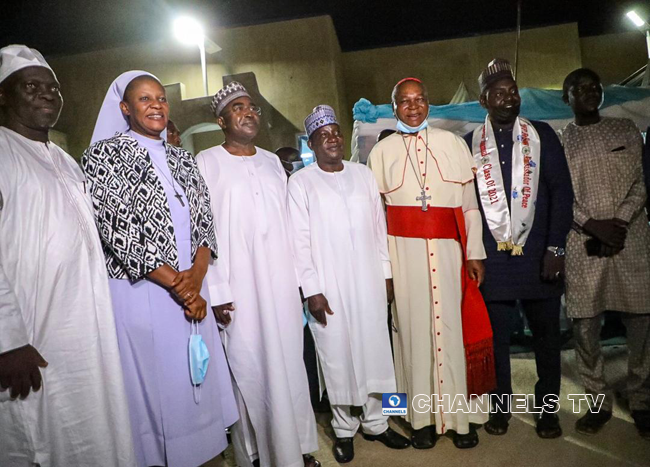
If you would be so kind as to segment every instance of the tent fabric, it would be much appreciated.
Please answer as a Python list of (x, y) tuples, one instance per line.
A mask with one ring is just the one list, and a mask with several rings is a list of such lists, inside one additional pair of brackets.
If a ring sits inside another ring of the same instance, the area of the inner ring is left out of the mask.
[[(530, 88), (520, 89), (520, 94), (522, 99), (521, 114), (530, 120), (543, 120), (572, 119), (571, 109), (562, 100), (562, 91)], [(479, 123), (485, 120), (486, 112), (477, 101), (458, 104), (450, 104), (438, 106), (430, 106), (430, 118), (434, 118), (450, 120), (460, 120)], [(628, 102), (650, 99), (650, 88), (629, 87), (613, 85), (605, 87), (605, 99), (602, 109), (613, 106), (622, 105)], [(353, 118), (364, 123), (374, 123), (381, 118), (394, 118), (391, 104), (374, 105), (366, 99), (362, 98), (353, 106)]]
[[(352, 161), (365, 163), (369, 153), (376, 142), (377, 135), (384, 129), (395, 129), (396, 121), (390, 104), (374, 105), (366, 99), (361, 98), (353, 107), (354, 122), (352, 140)], [(605, 98), (600, 115), (611, 117), (628, 118), (634, 121), (638, 128), (644, 132), (650, 125), (650, 88), (629, 87), (613, 85), (605, 88)], [(519, 90), (522, 99), (521, 115), (529, 119), (545, 121), (559, 133), (574, 118), (571, 110), (562, 100), (562, 92), (557, 90), (549, 90), (526, 88)], [(429, 126), (448, 130), (462, 137), (485, 121), (486, 112), (477, 101), (458, 104), (452, 104), (430, 107)]]

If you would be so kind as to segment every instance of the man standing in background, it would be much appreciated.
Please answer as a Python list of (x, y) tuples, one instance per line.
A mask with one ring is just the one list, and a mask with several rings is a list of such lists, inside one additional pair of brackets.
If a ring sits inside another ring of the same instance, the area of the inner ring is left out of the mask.
[(627, 331), (628, 363), (627, 393), (634, 421), (641, 436), (650, 439), (650, 227), (644, 212), (646, 194), (642, 166), (642, 136), (633, 121), (627, 119), (600, 117), (599, 112), (603, 91), (599, 76), (591, 70), (582, 68), (574, 71), (566, 77), (563, 88), (563, 99), (572, 109), (576, 119), (563, 130), (563, 140), (575, 191), (574, 212), (574, 226), (569, 235), (567, 247), (567, 316), (573, 319), (578, 370), (587, 393), (595, 397), (605, 393), (605, 398), (600, 407), (591, 407), (576, 423), (576, 431), (585, 434), (595, 434), (611, 419), (615, 391), (605, 382), (604, 361), (600, 341), (602, 315), (605, 310), (620, 311)]

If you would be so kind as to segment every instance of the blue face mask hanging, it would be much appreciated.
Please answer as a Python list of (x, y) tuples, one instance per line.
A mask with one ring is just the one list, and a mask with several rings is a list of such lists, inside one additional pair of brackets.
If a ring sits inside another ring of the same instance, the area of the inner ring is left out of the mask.
[[(200, 402), (200, 393), (201, 385), (204, 381), (207, 373), (210, 356), (206, 345), (198, 331), (198, 322), (193, 320), (191, 324), (191, 333), (188, 346), (189, 357), (190, 375), (194, 393), (194, 399), (197, 404)], [(198, 397), (197, 394), (197, 386), (198, 388)]]
[(416, 133), (425, 129), (428, 127), (428, 121), (426, 118), (418, 127), (414, 127), (407, 125), (400, 120), (398, 118), (396, 126), (397, 130), (402, 132), (405, 133)]
[(428, 121), (429, 113), (428, 111), (427, 116), (423, 121), (418, 127), (413, 127), (406, 124), (399, 119), (396, 114), (396, 106), (397, 105), (393, 104), (393, 109), (395, 116), (397, 119), (396, 129), (403, 133), (416, 133), (425, 129), (428, 127)]

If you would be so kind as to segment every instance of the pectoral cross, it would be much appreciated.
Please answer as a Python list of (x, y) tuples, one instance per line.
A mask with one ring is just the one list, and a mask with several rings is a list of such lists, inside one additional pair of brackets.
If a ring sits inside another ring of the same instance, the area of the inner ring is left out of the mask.
[(177, 192), (176, 191), (174, 197), (177, 198), (183, 208), (185, 205), (182, 199), (182, 196)]
[(431, 196), (425, 196), (425, 191), (423, 188), (421, 191), (421, 196), (417, 197), (416, 198), (417, 201), (421, 201), (422, 203), (422, 211), (427, 211), (428, 209), (427, 204), (427, 200), (431, 199)]

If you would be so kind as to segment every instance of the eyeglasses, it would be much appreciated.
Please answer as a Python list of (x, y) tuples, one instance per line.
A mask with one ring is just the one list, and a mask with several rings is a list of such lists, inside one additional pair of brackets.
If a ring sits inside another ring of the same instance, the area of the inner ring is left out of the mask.
[(230, 111), (234, 114), (240, 115), (245, 113), (249, 111), (260, 116), (262, 112), (262, 108), (254, 104), (247, 105), (241, 104), (236, 104), (231, 107)]

